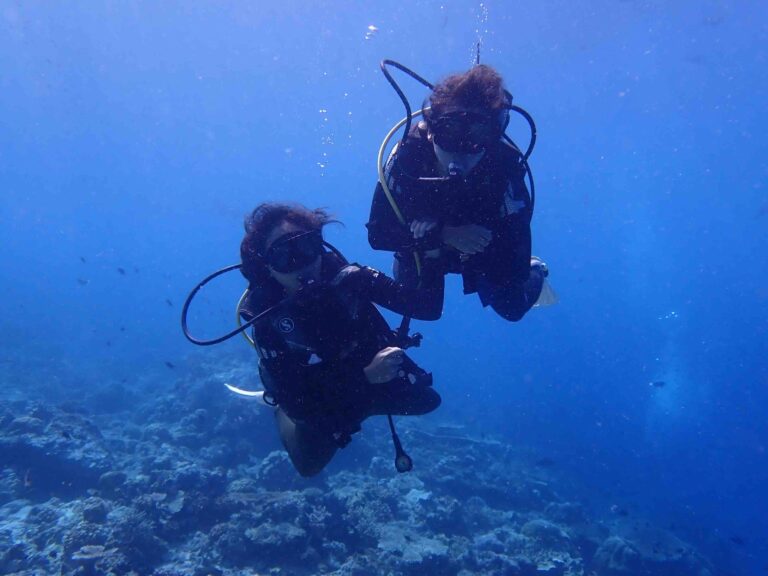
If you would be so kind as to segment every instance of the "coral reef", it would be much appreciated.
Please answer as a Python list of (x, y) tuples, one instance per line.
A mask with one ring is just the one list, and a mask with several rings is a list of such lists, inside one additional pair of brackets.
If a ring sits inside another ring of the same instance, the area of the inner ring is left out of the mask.
[(275, 574), (355, 576), (373, 574), (415, 574), (514, 576), (713, 576), (714, 570), (697, 551), (670, 533), (648, 525), (593, 518), (582, 504), (561, 497), (549, 473), (528, 465), (522, 453), (499, 441), (471, 437), (458, 428), (442, 428), (423, 420), (401, 421), (401, 436), (417, 465), (413, 473), (398, 475), (394, 470), (385, 429), (365, 430), (323, 475), (309, 480), (300, 478), (279, 446), (270, 409), (227, 395), (220, 382), (246, 370), (232, 365), (227, 370), (190, 372), (165, 394), (131, 394), (132, 408), (116, 414), (118, 402), (103, 389), (77, 406), (18, 400), (0, 403), (0, 573), (23, 575), (54, 573), (65, 576), (136, 574), (159, 576)]

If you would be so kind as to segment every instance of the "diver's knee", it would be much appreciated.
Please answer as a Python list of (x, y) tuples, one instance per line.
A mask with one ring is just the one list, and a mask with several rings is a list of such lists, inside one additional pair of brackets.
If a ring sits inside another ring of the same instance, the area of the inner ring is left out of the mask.
[(408, 285), (414, 284), (418, 282), (419, 278), (418, 272), (412, 255), (406, 254), (396, 253), (393, 260), (393, 278), (398, 282)]
[(294, 467), (300, 476), (304, 478), (308, 478), (313, 477), (319, 474), (324, 468), (327, 463), (317, 463), (299, 462), (292, 459)]
[(489, 303), (493, 310), (502, 318), (511, 322), (517, 322), (521, 320), (533, 306), (536, 302), (541, 291), (541, 283), (526, 284), (522, 290), (517, 290), (499, 294)]
[(287, 450), (290, 459), (294, 467), (301, 477), (307, 478), (315, 476), (321, 472), (331, 460), (336, 451), (336, 447), (329, 441), (322, 440), (316, 443), (306, 441)]
[(510, 287), (498, 290), (492, 297), (490, 304), (493, 309), (499, 316), (508, 321), (513, 322), (519, 322), (533, 306), (539, 297), (543, 287), (544, 275), (538, 270), (532, 269), (528, 280), (520, 287)]
[(517, 322), (522, 319), (530, 308), (530, 306), (523, 306), (519, 303), (503, 302), (496, 302), (491, 303), (491, 307), (502, 319), (512, 322)]
[(431, 394), (428, 396), (428, 400), (424, 414), (429, 413), (437, 409), (442, 403), (442, 399), (440, 395), (434, 390), (430, 389)]
[(430, 413), (437, 409), (441, 405), (442, 401), (441, 397), (433, 388), (429, 387), (422, 391), (419, 398), (414, 400), (405, 412), (405, 414), (414, 416), (423, 415)]

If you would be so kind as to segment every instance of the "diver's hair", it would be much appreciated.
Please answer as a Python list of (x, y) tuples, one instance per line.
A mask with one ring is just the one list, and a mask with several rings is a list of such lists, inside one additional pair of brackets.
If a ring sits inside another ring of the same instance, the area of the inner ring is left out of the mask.
[(502, 111), (510, 107), (509, 99), (506, 93), (502, 77), (496, 70), (489, 66), (482, 64), (475, 66), (466, 72), (449, 76), (437, 84), (429, 97), (430, 110), (427, 116), (428, 123), (433, 118), (437, 118), (448, 110), (455, 108), (461, 108), (474, 109), (491, 113)]
[(252, 285), (261, 286), (271, 280), (266, 264), (262, 258), (266, 239), (275, 228), (284, 222), (288, 222), (306, 231), (321, 231), (326, 224), (336, 222), (327, 211), (321, 208), (311, 210), (300, 204), (268, 203), (261, 203), (244, 219), (245, 235), (241, 243), (240, 249), (242, 266), (241, 273)]

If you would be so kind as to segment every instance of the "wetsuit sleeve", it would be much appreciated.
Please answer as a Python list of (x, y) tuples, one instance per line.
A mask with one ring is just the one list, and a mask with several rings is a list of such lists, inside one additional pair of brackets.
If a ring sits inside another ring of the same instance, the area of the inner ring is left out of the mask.
[(401, 174), (402, 168), (401, 164), (405, 162), (396, 151), (390, 156), (385, 169), (385, 176), (390, 193), (407, 224), (400, 221), (380, 182), (377, 182), (373, 197), (369, 219), (367, 225), (369, 243), (373, 249), (397, 252), (419, 251), (433, 249), (438, 247), (442, 244), (440, 223), (423, 237), (419, 239), (414, 239), (409, 227), (411, 221), (416, 218), (411, 217), (412, 207), (416, 192)]
[(423, 274), (434, 277), (422, 277), (421, 287), (413, 287), (396, 281), (385, 274), (371, 268), (353, 264), (342, 269), (333, 281), (334, 284), (339, 285), (351, 290), (360, 297), (380, 305), (396, 313), (422, 320), (435, 320), (440, 318), (441, 314), (444, 295), (444, 276), (434, 271), (432, 267), (424, 267)]

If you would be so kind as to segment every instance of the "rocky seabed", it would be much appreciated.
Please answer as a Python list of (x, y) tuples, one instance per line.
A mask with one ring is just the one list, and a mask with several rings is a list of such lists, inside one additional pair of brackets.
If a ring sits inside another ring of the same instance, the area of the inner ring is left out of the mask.
[(399, 419), (400, 435), (416, 464), (413, 472), (397, 474), (385, 425), (366, 425), (324, 474), (310, 480), (299, 478), (279, 445), (270, 409), (229, 395), (221, 384), (249, 376), (252, 366), (233, 364), (223, 371), (218, 362), (180, 376), (162, 394), (150, 385), (140, 394), (120, 385), (66, 401), (11, 397), (0, 401), (0, 573), (20, 576), (45, 575), (255, 576), (276, 574), (354, 576), (372, 575), (607, 576), (714, 576), (715, 571), (701, 554), (671, 533), (634, 519), (594, 519), (581, 504), (558, 496), (557, 479), (547, 470), (531, 465), (525, 453), (498, 441), (468, 436), (461, 427), (439, 426), (429, 419)]

